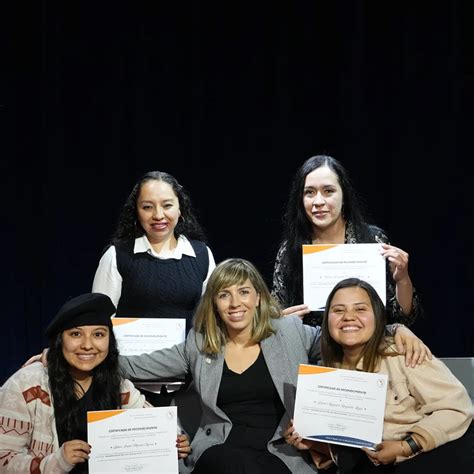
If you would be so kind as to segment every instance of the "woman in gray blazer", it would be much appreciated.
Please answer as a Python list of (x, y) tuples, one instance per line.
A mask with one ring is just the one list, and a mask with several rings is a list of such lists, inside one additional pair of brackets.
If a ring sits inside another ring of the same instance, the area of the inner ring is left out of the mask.
[[(261, 275), (250, 262), (240, 259), (229, 259), (220, 263), (212, 273), (195, 315), (194, 327), (189, 333), (185, 342), (170, 348), (136, 356), (120, 356), (120, 362), (126, 377), (135, 381), (171, 377), (181, 377), (191, 372), (201, 402), (202, 410), (201, 422), (192, 442), (192, 452), (184, 462), (194, 473), (217, 474), (244, 473), (301, 474), (318, 472), (307, 454), (286, 443), (283, 434), (293, 413), (299, 363), (317, 363), (320, 359), (320, 328), (304, 325), (297, 316), (281, 317), (281, 309), (270, 293)], [(424, 351), (425, 347), (409, 330), (404, 329), (405, 343), (414, 343)]]

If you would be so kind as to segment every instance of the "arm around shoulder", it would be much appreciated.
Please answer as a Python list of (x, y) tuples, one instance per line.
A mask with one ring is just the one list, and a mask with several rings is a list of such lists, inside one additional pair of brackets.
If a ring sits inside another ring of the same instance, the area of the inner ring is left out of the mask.
[(123, 376), (134, 381), (141, 381), (158, 380), (170, 377), (177, 378), (184, 377), (189, 371), (189, 364), (186, 352), (186, 345), (192, 331), (191, 329), (186, 341), (171, 347), (139, 355), (123, 356), (119, 356), (119, 363)]

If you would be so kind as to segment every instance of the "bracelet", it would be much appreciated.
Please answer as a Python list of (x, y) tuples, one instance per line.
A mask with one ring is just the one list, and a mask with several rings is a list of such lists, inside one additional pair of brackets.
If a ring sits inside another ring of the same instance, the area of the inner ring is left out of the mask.
[(416, 442), (411, 435), (409, 435), (403, 439), (406, 441), (410, 447), (412, 451), (412, 455), (414, 455), (420, 451), (421, 449), (421, 448)]

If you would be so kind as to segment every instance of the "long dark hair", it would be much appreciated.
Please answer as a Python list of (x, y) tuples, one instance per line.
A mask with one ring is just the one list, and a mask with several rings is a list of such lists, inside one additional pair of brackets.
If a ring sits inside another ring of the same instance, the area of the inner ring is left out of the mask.
[[(63, 354), (62, 347), (62, 332), (51, 338), (49, 351), (47, 355), (49, 383), (51, 389), (53, 406), (55, 410), (56, 425), (65, 440), (70, 440), (78, 430), (81, 423), (81, 419), (78, 413), (78, 406), (76, 394), (77, 384), (70, 374), (70, 367)], [(118, 359), (119, 352), (113, 330), (109, 330), (109, 349), (108, 354), (104, 361), (93, 370), (92, 399), (94, 410), (114, 409), (121, 407), (121, 380)]]
[(328, 318), (333, 297), (338, 290), (346, 288), (358, 287), (366, 291), (369, 297), (373, 310), (375, 322), (375, 329), (372, 336), (365, 346), (362, 352), (363, 362), (363, 370), (369, 372), (373, 372), (380, 358), (384, 352), (382, 350), (386, 321), (386, 311), (383, 303), (377, 292), (368, 282), (355, 278), (347, 278), (337, 283), (328, 296), (323, 317), (321, 339), (321, 348), (323, 364), (330, 367), (339, 367), (343, 360), (343, 349), (331, 336), (329, 332)]
[(181, 235), (197, 240), (205, 241), (205, 232), (197, 220), (189, 195), (186, 191), (171, 174), (160, 171), (152, 171), (146, 173), (137, 181), (128, 197), (120, 213), (117, 226), (111, 240), (111, 244), (115, 245), (131, 241), (145, 233), (137, 218), (137, 211), (136, 206), (138, 197), (142, 186), (147, 182), (153, 180), (166, 182), (171, 186), (179, 201), (181, 216), (174, 230), (174, 234), (177, 239)]
[(303, 303), (302, 258), (302, 245), (312, 243), (312, 227), (304, 210), (303, 198), (306, 176), (319, 167), (326, 166), (336, 174), (342, 190), (343, 198), (342, 214), (345, 221), (353, 226), (357, 240), (362, 241), (370, 241), (369, 232), (361, 201), (358, 197), (348, 173), (341, 163), (333, 157), (325, 155), (317, 155), (307, 159), (297, 171), (293, 178), (283, 220), (283, 232), (281, 244), (285, 249), (281, 256), (281, 267), (284, 284), (287, 289), (288, 301), (280, 303), (284, 306), (290, 306)]

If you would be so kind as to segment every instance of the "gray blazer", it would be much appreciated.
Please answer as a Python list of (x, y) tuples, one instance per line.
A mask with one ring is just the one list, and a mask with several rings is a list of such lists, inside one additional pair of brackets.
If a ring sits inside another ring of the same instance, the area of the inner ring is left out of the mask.
[[(136, 381), (172, 377), (181, 377), (191, 372), (196, 390), (200, 397), (202, 409), (201, 423), (192, 441), (193, 451), (185, 461), (185, 465), (193, 469), (201, 454), (211, 446), (224, 443), (232, 427), (232, 423), (226, 415), (216, 404), (223, 370), (224, 356), (223, 352), (216, 355), (205, 354), (198, 348), (202, 346), (202, 336), (191, 329), (184, 343), (147, 354), (132, 356), (120, 356), (120, 364), (126, 378)], [(318, 472), (306, 452), (298, 450), (284, 441), (282, 434), (293, 415), (298, 371), (298, 364), (303, 363), (317, 363), (320, 359), (320, 328), (304, 325), (297, 316), (288, 316), (274, 320), (275, 334), (261, 342), (261, 349), (271, 377), (286, 410), (272, 438), (268, 444), (268, 450), (282, 460), (292, 473), (304, 474)]]

